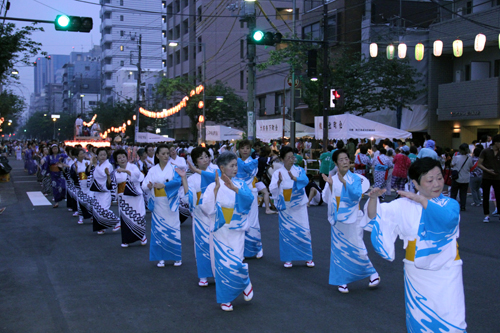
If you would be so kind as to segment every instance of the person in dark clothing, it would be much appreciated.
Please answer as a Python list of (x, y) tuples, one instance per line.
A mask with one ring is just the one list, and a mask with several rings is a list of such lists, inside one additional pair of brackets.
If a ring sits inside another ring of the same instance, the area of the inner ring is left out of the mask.
[(322, 204), (323, 203), (322, 196), (322, 192), (320, 188), (313, 179), (313, 177), (311, 174), (307, 174), (309, 181), (305, 188), (306, 194), (308, 198), (308, 207), (312, 205), (314, 206), (318, 206)]

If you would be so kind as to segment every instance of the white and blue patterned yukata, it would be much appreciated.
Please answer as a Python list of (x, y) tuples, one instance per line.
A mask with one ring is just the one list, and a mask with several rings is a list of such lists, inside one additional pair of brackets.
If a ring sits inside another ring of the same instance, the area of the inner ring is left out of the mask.
[(334, 285), (344, 285), (369, 277), (376, 272), (368, 256), (366, 247), (363, 241), (363, 229), (360, 224), (361, 222), (362, 213), (359, 208), (359, 203), (362, 197), (363, 191), (362, 182), (369, 184), (368, 180), (362, 176), (349, 171), (343, 176), (346, 183), (346, 187), (341, 183), (337, 174), (332, 177), (333, 183), (333, 194), (328, 183), (327, 183), (323, 192), (323, 199), (328, 205), (328, 219), (331, 225), (331, 250), (330, 265), (329, 284)]
[[(169, 162), (162, 170), (159, 164), (152, 167), (142, 182), (142, 188), (154, 202), (154, 208), (152, 212), (150, 251), (150, 261), (171, 260), (176, 261), (180, 261), (182, 252), (180, 231), (179, 208), (179, 189), (182, 183), (181, 178), (175, 170), (176, 167)], [(151, 182), (152, 184), (161, 183), (165, 184), (165, 189), (154, 189), (150, 190), (147, 186)]]
[[(307, 204), (308, 199), (304, 189), (309, 181), (303, 168), (293, 165), (290, 171), (298, 179), (294, 182), (288, 174), (288, 170), (284, 167), (277, 170), (273, 173), (271, 183), (269, 188), (273, 198), (278, 199), (275, 205), (279, 212), (279, 224), (280, 260), (286, 262), (301, 260), (309, 261), (313, 259)], [(278, 187), (279, 173), (281, 173), (282, 179), (282, 183)]]
[(368, 227), (372, 229), (371, 239), (376, 252), (386, 260), (393, 261), (395, 257), (394, 242), (398, 236), (403, 240), (406, 253), (404, 264), (405, 297), (406, 305), (406, 323), (408, 332), (466, 332), (465, 311), (465, 305), (462, 274), (462, 261), (458, 255), (457, 240), (459, 233), (459, 206), (458, 202), (442, 195), (429, 201), (426, 210), (420, 204), (406, 198), (401, 198), (388, 203), (381, 204), (377, 202), (377, 215), (372, 221), (368, 221), (367, 213), (365, 222), (369, 222)]
[(215, 182), (209, 185), (204, 193), (203, 198), (202, 208), (205, 214), (210, 217), (210, 227), (212, 231), (211, 258), (216, 284), (216, 294), (218, 303), (230, 303), (244, 291), (250, 284), (250, 280), (248, 270), (248, 264), (244, 262), (245, 232), (249, 226), (248, 216), (254, 197), (251, 190), (247, 186), (245, 182), (233, 178), (232, 183), (240, 189), (237, 194), (226, 186), (222, 180), (216, 198), (214, 195)]
[(254, 200), (248, 217), (250, 227), (245, 234), (245, 249), (244, 256), (248, 258), (256, 256), (262, 249), (262, 244), (260, 226), (258, 212), (258, 191), (255, 187), (256, 178), (255, 178), (258, 171), (258, 159), (253, 159), (252, 157), (248, 157), (244, 162), (241, 158), (238, 158), (238, 171), (235, 178), (244, 181), (252, 192), (254, 196)]
[(219, 172), (217, 166), (211, 164), (206, 170), (201, 172), (201, 175), (197, 174), (191, 175), (188, 179), (188, 186), (189, 190), (188, 194), (189, 200), (189, 206), (192, 218), (192, 222), (194, 245), (198, 277), (201, 278), (213, 277), (210, 252), (211, 235), (210, 230), (210, 217), (205, 214), (201, 209), (201, 205), (203, 202), (203, 195), (208, 185), (214, 182), (215, 178), (215, 172)]

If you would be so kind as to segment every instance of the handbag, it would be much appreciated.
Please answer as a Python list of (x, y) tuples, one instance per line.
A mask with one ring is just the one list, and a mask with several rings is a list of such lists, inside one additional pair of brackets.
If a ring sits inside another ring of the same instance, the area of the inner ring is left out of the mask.
[(463, 164), (462, 163), (462, 167), (457, 171), (458, 170), (452, 170), (451, 173), (451, 177), (453, 180), (457, 180), (459, 177), (459, 173), (462, 169), (467, 161), (469, 157), (468, 155), (467, 157)]

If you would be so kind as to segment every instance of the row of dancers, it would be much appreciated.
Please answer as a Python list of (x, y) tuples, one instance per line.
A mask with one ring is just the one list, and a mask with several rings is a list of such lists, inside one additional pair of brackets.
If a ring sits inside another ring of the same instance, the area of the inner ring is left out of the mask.
[[(66, 170), (69, 203), (77, 207), (80, 224), (86, 218), (92, 218), (93, 230), (102, 235), (108, 227), (121, 232), (123, 248), (135, 242), (147, 245), (145, 229), (146, 206), (151, 212), (150, 260), (163, 268), (168, 260), (176, 266), (182, 265), (179, 208), (181, 199), (189, 204), (192, 220), (198, 278), (200, 287), (207, 287), (209, 278), (215, 279), (217, 301), (223, 311), (233, 311), (233, 301), (242, 293), (245, 301), (251, 301), (254, 293), (245, 258), (262, 257), (263, 252), (258, 215), (256, 172), (258, 160), (250, 157), (251, 142), (244, 140), (238, 146), (239, 157), (231, 152), (224, 152), (217, 158), (216, 165), (211, 163), (209, 152), (204, 147), (197, 147), (191, 152), (193, 176), (187, 177), (186, 170), (172, 163), (168, 146), (160, 145), (155, 149), (154, 164), (146, 173), (134, 164), (129, 162), (125, 150), (118, 150), (113, 153), (116, 169), (110, 164), (105, 149), (98, 148), (96, 158), (85, 160), (86, 151), (80, 149), (71, 153), (77, 156), (74, 164), (65, 163), (66, 154), (58, 155), (52, 160), (60, 170)], [(457, 202), (442, 195), (444, 180), (440, 163), (432, 158), (422, 158), (413, 163), (409, 171), (409, 176), (418, 193), (397, 191), (401, 198), (388, 203), (380, 203), (378, 198), (385, 191), (378, 188), (371, 189), (368, 179), (350, 171), (350, 162), (347, 151), (340, 149), (331, 156), (338, 169), (337, 175), (322, 177), (327, 184), (321, 196), (328, 207), (327, 218), (331, 225), (331, 250), (329, 284), (337, 286), (340, 293), (349, 293), (348, 284), (363, 279), (369, 279), (368, 287), (378, 287), (381, 278), (371, 263), (363, 239), (363, 231), (368, 229), (376, 253), (388, 260), (394, 260), (395, 252), (394, 244), (397, 237), (403, 238), (405, 249), (405, 280), (406, 320), (408, 331), (438, 331), (465, 332), (465, 307), (462, 277), (462, 262), (458, 253), (457, 239), (459, 234), (459, 207)], [(285, 146), (279, 151), (283, 166), (273, 173), (269, 189), (279, 214), (279, 235), (280, 257), (287, 269), (299, 260), (309, 267), (314, 267), (308, 212), (308, 198), (303, 190), (309, 181), (304, 170), (296, 165), (292, 147)], [(114, 196), (118, 199), (118, 216), (109, 209)], [(369, 195), (363, 210), (360, 204), (363, 194)]]

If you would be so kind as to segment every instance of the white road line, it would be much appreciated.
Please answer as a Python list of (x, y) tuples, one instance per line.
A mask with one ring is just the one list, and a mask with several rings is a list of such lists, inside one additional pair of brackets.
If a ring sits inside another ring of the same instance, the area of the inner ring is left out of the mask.
[(17, 183), (28, 183), (37, 182), (37, 180), (23, 181), (15, 181), (15, 180), (12, 182)]
[(35, 206), (50, 206), (52, 205), (50, 201), (45, 197), (41, 191), (38, 191), (34, 192), (26, 192), (31, 201), (34, 207)]

